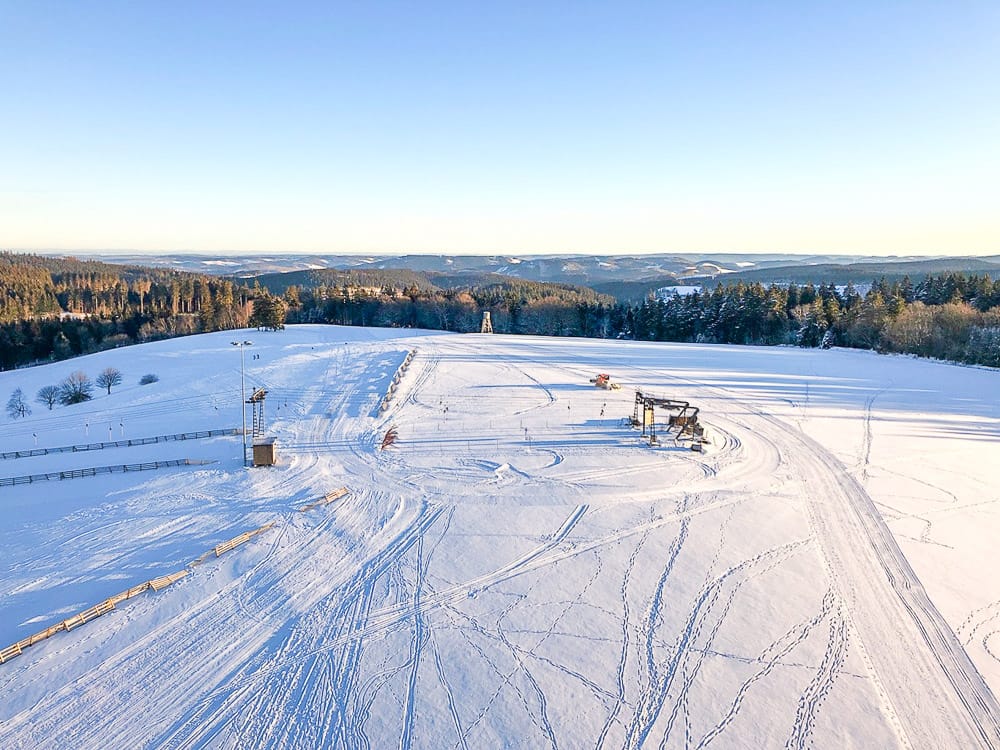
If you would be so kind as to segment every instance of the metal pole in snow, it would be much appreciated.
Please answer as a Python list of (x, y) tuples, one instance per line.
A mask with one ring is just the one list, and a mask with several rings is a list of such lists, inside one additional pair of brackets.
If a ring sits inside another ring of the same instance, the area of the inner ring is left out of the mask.
[(239, 347), (241, 355), (241, 406), (242, 428), (242, 451), (243, 449), (242, 461), (244, 468), (247, 464), (246, 422), (245, 406), (246, 408), (245, 387), (245, 357), (244, 350), (246, 346), (252, 345), (252, 341), (245, 341), (241, 342), (231, 342), (232, 345)]

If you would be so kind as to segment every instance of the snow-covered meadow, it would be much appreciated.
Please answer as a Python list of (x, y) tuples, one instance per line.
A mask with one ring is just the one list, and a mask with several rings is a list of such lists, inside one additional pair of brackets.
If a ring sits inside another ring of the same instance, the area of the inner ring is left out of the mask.
[[(994, 543), (1000, 531), (1000, 372), (856, 352), (451, 334), (295, 325), (282, 332), (226, 332), (159, 342), (0, 375), (0, 395), (21, 387), (28, 396), (74, 371), (118, 367), (126, 382), (87, 403), (4, 420), (0, 452), (66, 445), (240, 426), (240, 352), (229, 342), (246, 339), (246, 384), (267, 389), (267, 434), (277, 437), (279, 466), (244, 470), (239, 435), (1, 460), (0, 477), (183, 458), (216, 462), (206, 465), (0, 487), (0, 649), (135, 584), (177, 570), (216, 544), (273, 520), (277, 526), (157, 593), (144, 593), (80, 628), (58, 633), (0, 666), (0, 747), (20, 747), (564, 747), (742, 748), (749, 747), (1000, 747), (1000, 586)], [(698, 405), (712, 440), (702, 455), (666, 442), (652, 448), (622, 420), (632, 414), (634, 388)], [(402, 360), (416, 352), (386, 412), (378, 406)], [(351, 493), (327, 506), (298, 510), (342, 485)], [(588, 379), (609, 371), (623, 390), (599, 390)], [(395, 446), (378, 450), (390, 426), (399, 434)], [(147, 372), (161, 381), (138, 385)]]

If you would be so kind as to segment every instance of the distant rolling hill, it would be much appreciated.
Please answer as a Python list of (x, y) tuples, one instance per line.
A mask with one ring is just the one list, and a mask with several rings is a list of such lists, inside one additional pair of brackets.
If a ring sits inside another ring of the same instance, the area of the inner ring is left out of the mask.
[(369, 286), (388, 282), (398, 287), (414, 285), (421, 289), (478, 286), (510, 278), (584, 286), (626, 302), (640, 300), (660, 287), (678, 284), (702, 284), (710, 288), (723, 280), (769, 283), (863, 283), (884, 276), (889, 280), (950, 272), (1000, 274), (1000, 255), (981, 257), (856, 256), (833, 254), (752, 254), (730, 253), (705, 254), (593, 255), (569, 254), (531, 255), (477, 255), (443, 254), (357, 255), (347, 254), (313, 255), (290, 253), (252, 255), (79, 253), (76, 257), (117, 264), (155, 266), (248, 280), (258, 278), (270, 288), (283, 289), (292, 284), (299, 286), (334, 285), (351, 282)]
[(995, 278), (1000, 274), (1000, 259), (976, 258), (948, 258), (944, 259), (928, 259), (899, 262), (872, 262), (845, 264), (823, 264), (804, 266), (793, 265), (743, 271), (727, 276), (727, 281), (758, 281), (763, 283), (834, 284), (861, 283), (884, 277), (891, 282), (907, 276), (914, 280), (929, 274), (960, 273), (988, 274)]

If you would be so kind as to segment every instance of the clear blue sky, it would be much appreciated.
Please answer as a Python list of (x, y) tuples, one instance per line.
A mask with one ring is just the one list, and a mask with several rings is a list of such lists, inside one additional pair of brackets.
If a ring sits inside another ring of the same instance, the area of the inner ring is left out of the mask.
[(976, 254), (1000, 251), (1000, 2), (741, 2), (265, 3), (0, 0), (0, 248), (359, 252), (676, 252), (753, 251)]

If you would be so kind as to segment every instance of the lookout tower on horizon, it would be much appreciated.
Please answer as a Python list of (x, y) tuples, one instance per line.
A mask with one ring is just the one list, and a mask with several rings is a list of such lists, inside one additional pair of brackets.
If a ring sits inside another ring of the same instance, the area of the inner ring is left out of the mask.
[(491, 320), (491, 313), (488, 311), (483, 311), (483, 316), (480, 333), (487, 333), (491, 334), (494, 333)]

